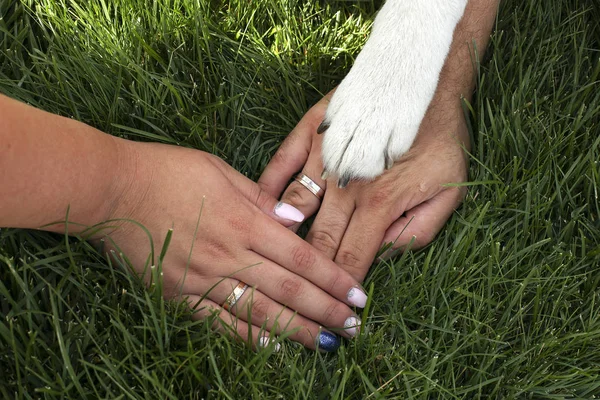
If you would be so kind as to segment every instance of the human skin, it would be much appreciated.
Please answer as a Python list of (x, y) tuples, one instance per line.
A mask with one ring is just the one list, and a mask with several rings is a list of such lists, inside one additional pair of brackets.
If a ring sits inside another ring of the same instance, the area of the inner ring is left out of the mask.
[[(288, 207), (277, 207), (278, 201), (217, 157), (200, 151), (162, 144), (133, 142), (108, 135), (82, 123), (39, 110), (0, 95), (0, 185), (3, 191), (0, 201), (0, 227), (38, 229), (69, 234), (78, 233), (92, 240), (104, 240), (108, 253), (119, 257), (121, 251), (145, 280), (150, 281), (151, 271), (143, 271), (151, 250), (149, 237), (140, 225), (150, 233), (155, 249), (161, 249), (170, 229), (173, 233), (162, 267), (164, 295), (170, 298), (185, 299), (196, 311), (195, 318), (204, 318), (216, 312), (224, 323), (215, 324), (217, 329), (236, 333), (257, 345), (266, 343), (262, 337), (294, 331), (290, 338), (312, 349), (334, 350), (340, 341), (322, 326), (348, 339), (357, 333), (359, 321), (351, 306), (365, 307), (366, 297), (356, 280), (317, 250), (287, 229), (295, 221), (283, 217), (299, 217)], [(240, 280), (252, 286), (229, 312), (221, 306)], [(106, 222), (103, 229), (85, 229)]]
[[(468, 161), (464, 152), (470, 145), (461, 99), (471, 100), (476, 81), (477, 71), (474, 61), (480, 61), (486, 48), (499, 6), (499, 0), (470, 0), (455, 31), (450, 51), (440, 75), (436, 91), (411, 149), (385, 173), (370, 182), (355, 181), (342, 190), (335, 185), (335, 178), (322, 179), (321, 145), (322, 137), (316, 131), (323, 119), (331, 93), (310, 109), (278, 150), (259, 180), (259, 185), (271, 195), (291, 204), (308, 216), (318, 212), (306, 240), (347, 271), (357, 280), (362, 281), (383, 243), (394, 243), (385, 256), (398, 249), (423, 247), (432, 241), (454, 211), (461, 203), (466, 193), (466, 187), (459, 185), (467, 181)], [(312, 193), (295, 181), (287, 186), (290, 179), (300, 170), (327, 191), (321, 203)], [(296, 230), (300, 224), (293, 224), (291, 229)]]

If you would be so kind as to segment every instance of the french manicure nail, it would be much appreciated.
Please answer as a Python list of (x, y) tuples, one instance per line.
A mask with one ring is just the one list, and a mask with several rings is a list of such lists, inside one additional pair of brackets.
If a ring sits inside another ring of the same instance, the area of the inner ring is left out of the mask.
[(361, 322), (359, 318), (355, 316), (351, 316), (346, 319), (344, 325), (345, 330), (350, 336), (354, 337), (358, 334), (359, 330), (360, 332)]
[(339, 338), (335, 335), (329, 332), (323, 331), (320, 332), (316, 342), (316, 347), (320, 350), (328, 352), (332, 352), (338, 349), (341, 343)]
[(281, 218), (289, 220), (296, 222), (302, 222), (305, 218), (304, 214), (296, 208), (286, 203), (282, 202), (278, 202), (275, 206), (273, 211), (275, 215), (279, 216)]
[(353, 305), (360, 308), (364, 308), (366, 304), (367, 300), (367, 296), (366, 295), (360, 288), (356, 287), (353, 287), (348, 291), (347, 296), (348, 302)]
[[(260, 349), (264, 349), (264, 348), (268, 347), (269, 344), (271, 340), (270, 337), (266, 336), (261, 336), (263, 337), (260, 337), (257, 344)], [(280, 343), (276, 343), (274, 347), (274, 351), (277, 352), (279, 352), (281, 348), (281, 344)]]

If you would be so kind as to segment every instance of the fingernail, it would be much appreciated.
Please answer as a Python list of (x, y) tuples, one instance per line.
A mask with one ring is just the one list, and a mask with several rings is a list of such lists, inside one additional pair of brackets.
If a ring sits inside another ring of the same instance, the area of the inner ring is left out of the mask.
[(361, 325), (361, 321), (358, 317), (354, 316), (351, 316), (346, 319), (344, 324), (345, 332), (347, 332), (350, 336), (354, 337), (359, 333)]
[(353, 287), (348, 291), (347, 296), (348, 302), (353, 305), (360, 308), (364, 308), (366, 304), (367, 300), (367, 296), (366, 295), (360, 288), (356, 287)]
[[(257, 346), (261, 349), (263, 349), (269, 346), (271, 339), (267, 336), (263, 336), (259, 338)], [(274, 347), (274, 352), (279, 352), (281, 348), (281, 344), (280, 343), (276, 343)]]
[(323, 169), (323, 171), (321, 175), (321, 179), (323, 180), (327, 180), (329, 176), (329, 172), (325, 169)]
[(275, 206), (273, 211), (275, 215), (279, 216), (281, 218), (289, 220), (296, 222), (302, 222), (305, 218), (304, 214), (296, 208), (286, 203), (282, 202), (278, 202)]
[(339, 348), (341, 343), (339, 338), (330, 332), (324, 331), (320, 332), (316, 342), (317, 348), (322, 351), (331, 352), (335, 351)]
[(385, 169), (388, 170), (392, 168), (394, 164), (394, 160), (386, 153), (384, 154), (385, 162)]

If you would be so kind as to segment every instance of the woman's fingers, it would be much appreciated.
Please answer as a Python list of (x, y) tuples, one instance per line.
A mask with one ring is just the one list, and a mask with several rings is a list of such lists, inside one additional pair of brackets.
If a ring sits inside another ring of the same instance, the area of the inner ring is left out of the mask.
[(267, 260), (236, 273), (235, 277), (241, 279), (257, 288), (260, 293), (265, 295), (283, 305), (297, 311), (305, 318), (333, 330), (343, 335), (343, 328), (348, 324), (348, 319), (355, 314), (346, 303), (336, 299), (312, 283)]
[(318, 348), (325, 351), (332, 351), (337, 349), (341, 343), (338, 335), (348, 338), (356, 336), (360, 328), (360, 319), (353, 313), (347, 316), (339, 327), (327, 330), (313, 320), (294, 311), (294, 307), (290, 308), (274, 301), (258, 288), (252, 288), (247, 290), (230, 310), (234, 314), (239, 318), (255, 325), (264, 326), (266, 330), (280, 335), (287, 332), (291, 332), (290, 339), (298, 342), (309, 348), (314, 349)]
[(191, 309), (195, 311), (193, 315), (193, 319), (205, 319), (211, 317), (213, 314), (217, 314), (219, 319), (213, 324), (213, 329), (223, 333), (240, 339), (248, 343), (252, 343), (257, 350), (266, 349), (272, 349), (275, 351), (279, 351), (281, 347), (274, 336), (264, 329), (257, 325), (249, 324), (233, 315), (214, 302), (206, 298), (196, 295), (185, 295), (183, 296)]
[[(319, 208), (321, 199), (326, 188), (326, 181), (321, 178), (322, 170), (322, 163), (320, 158), (321, 150), (321, 138), (317, 137), (313, 139), (316, 128), (316, 121), (303, 119), (283, 143), (259, 179), (258, 185), (266, 192), (278, 198), (285, 187), (285, 191), (281, 197), (281, 202), (292, 206), (297, 209), (306, 217), (313, 215)], [(300, 227), (299, 222), (289, 226), (294, 232)]]
[(245, 198), (257, 207), (264, 213), (285, 227), (290, 227), (302, 222), (305, 218), (305, 214), (292, 205), (279, 201), (268, 192), (262, 189), (259, 185), (248, 178), (238, 173), (220, 158), (214, 156), (210, 159), (216, 167), (227, 177), (234, 187), (236, 187)]
[[(248, 329), (253, 326), (280, 335), (284, 333), (290, 333), (290, 339), (298, 342), (311, 349), (319, 348), (325, 351), (332, 351), (339, 347), (340, 341), (337, 335), (349, 338), (356, 335), (360, 327), (360, 319), (341, 303), (327, 296), (309, 301), (305, 301), (300, 298), (294, 299), (276, 294), (279, 299), (285, 299), (281, 302), (274, 301), (271, 296), (264, 293), (258, 288), (270, 289), (274, 282), (278, 282), (281, 278), (276, 276), (256, 283), (254, 277), (262, 274), (264, 270), (268, 271), (272, 268), (269, 264), (262, 270), (254, 270), (261, 266), (249, 267), (247, 276), (243, 276), (244, 282), (229, 278), (211, 279), (215, 282), (210, 288), (206, 288), (205, 299), (215, 304), (211, 307), (235, 316), (235, 319), (220, 317), (233, 327), (237, 327), (237, 320), (248, 323), (248, 328), (244, 324), (240, 325), (246, 334)], [(342, 320), (326, 316), (334, 326), (330, 331), (323, 329), (321, 324), (317, 323), (314, 319), (323, 319), (317, 301), (323, 301), (332, 313), (337, 314), (332, 310), (341, 309), (342, 314)], [(304, 281), (302, 289), (308, 294), (312, 291), (321, 292), (314, 288), (308, 282)], [(188, 284), (185, 291), (198, 290), (198, 285)], [(292, 303), (303, 303), (300, 307), (296, 307), (292, 304), (288, 306), (285, 301)], [(255, 337), (249, 337), (245, 340), (257, 342)], [(313, 313), (317, 318), (305, 315)], [(303, 313), (294, 311), (302, 308)]]
[(354, 279), (345, 271), (308, 243), (302, 240), (291, 231), (276, 229), (272, 220), (259, 216), (263, 221), (256, 221), (255, 225), (264, 227), (250, 239), (251, 250), (281, 266), (293, 273), (304, 278), (331, 295), (347, 304), (363, 308), (366, 303), (366, 296), (360, 287), (358, 281)]

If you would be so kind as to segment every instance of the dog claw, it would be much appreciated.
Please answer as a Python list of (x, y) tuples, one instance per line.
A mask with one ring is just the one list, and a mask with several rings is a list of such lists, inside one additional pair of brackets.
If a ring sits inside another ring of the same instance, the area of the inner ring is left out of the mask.
[(324, 120), (323, 121), (319, 126), (317, 129), (317, 134), (321, 134), (327, 130), (329, 128), (330, 124)]
[(338, 188), (342, 189), (346, 187), (350, 181), (350, 177), (346, 176), (343, 176), (338, 179)]
[(394, 160), (386, 153), (385, 154), (385, 169), (388, 170), (392, 168), (394, 164)]

